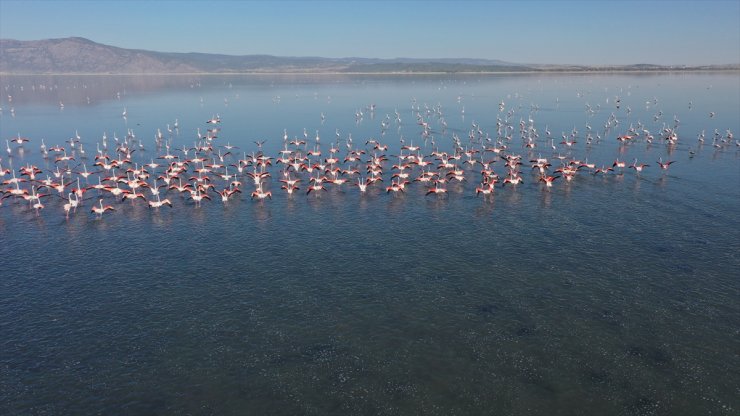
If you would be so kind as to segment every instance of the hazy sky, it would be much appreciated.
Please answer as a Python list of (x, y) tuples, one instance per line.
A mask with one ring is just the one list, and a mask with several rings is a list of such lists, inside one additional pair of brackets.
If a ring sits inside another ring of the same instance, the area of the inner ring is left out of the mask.
[(714, 1), (416, 1), (175, 1), (30, 1), (0, 0), (0, 38), (27, 40), (79, 36), (101, 43), (127, 48), (177, 52), (206, 52), (238, 55), (265, 54), (284, 56), (363, 57), (383, 58), (404, 57), (442, 58), (447, 57), (489, 58), (519, 63), (596, 64), (707, 64), (740, 63), (740, 0)]

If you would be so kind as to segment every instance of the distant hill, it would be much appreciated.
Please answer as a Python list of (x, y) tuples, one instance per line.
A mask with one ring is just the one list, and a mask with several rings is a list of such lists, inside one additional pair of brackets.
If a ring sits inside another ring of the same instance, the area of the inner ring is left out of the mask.
[[(387, 59), (361, 58), (284, 57), (266, 55), (245, 55), (241, 56), (200, 53), (172, 53), (120, 48), (97, 43), (81, 37), (30, 41), (0, 39), (0, 73), (37, 74), (162, 74), (185, 73), (313, 73), (327, 72), (348, 73), (410, 73), (509, 72), (629, 70), (634, 71), (692, 69), (685, 67), (668, 67), (648, 64), (600, 67), (557, 65), (541, 65), (520, 64), (494, 60), (465, 58), (455, 59), (450, 58), (434, 59), (403, 58)], [(738, 69), (738, 65), (697, 67), (696, 69)]]

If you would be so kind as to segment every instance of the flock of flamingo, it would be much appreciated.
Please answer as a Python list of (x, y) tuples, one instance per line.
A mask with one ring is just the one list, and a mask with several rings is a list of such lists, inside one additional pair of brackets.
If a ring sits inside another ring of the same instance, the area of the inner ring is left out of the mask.
[[(123, 203), (144, 204), (154, 210), (180, 203), (197, 206), (214, 199), (227, 203), (247, 190), (250, 200), (264, 201), (272, 199), (271, 185), (276, 178), (280, 190), (290, 196), (301, 193), (318, 195), (332, 188), (353, 189), (360, 195), (370, 192), (400, 195), (415, 186), (431, 197), (444, 196), (452, 186), (459, 192), (472, 188), (476, 196), (492, 198), (497, 188), (513, 188), (525, 181), (537, 181), (546, 192), (558, 182), (573, 182), (580, 175), (623, 175), (629, 171), (639, 175), (648, 168), (666, 171), (675, 161), (659, 159), (654, 164), (616, 159), (599, 165), (572, 156), (577, 142), (584, 141), (588, 147), (603, 140), (616, 140), (622, 148), (638, 142), (665, 144), (670, 151), (678, 141), (679, 120), (675, 118), (672, 126), (665, 125), (654, 135), (640, 123), (622, 129), (613, 113), (604, 124), (604, 137), (593, 133), (589, 124), (585, 136), (575, 129), (556, 140), (547, 127), (540, 133), (531, 117), (517, 123), (512, 121), (514, 110), (506, 111), (502, 100), (496, 122), (495, 139), (473, 121), (466, 140), (453, 133), (446, 150), (437, 142), (431, 126), (434, 119), (442, 130), (447, 127), (440, 107), (412, 105), (419, 130), (418, 143), (400, 138), (398, 155), (386, 155), (389, 145), (371, 137), (357, 146), (350, 136), (342, 140), (338, 129), (333, 143), (323, 147), (318, 131), (313, 139), (303, 129), (303, 137), (290, 139), (286, 129), (283, 134), (281, 150), (273, 157), (262, 151), (264, 141), (255, 141), (256, 148), (249, 153), (229, 144), (220, 144), (218, 138), (222, 121), (219, 115), (207, 120), (204, 134), (199, 127), (197, 141), (190, 147), (173, 145), (174, 135), (179, 134), (179, 122), (167, 127), (169, 138), (158, 129), (155, 139), (157, 154), (148, 156), (143, 144), (130, 129), (124, 139), (110, 143), (104, 133), (94, 155), (88, 155), (78, 133), (62, 145), (47, 146), (42, 139), (39, 147), (46, 163), (46, 170), (28, 163), (16, 169), (9, 168), (21, 149), (33, 140), (19, 135), (6, 139), (6, 160), (0, 159), (0, 177), (3, 187), (0, 194), (0, 205), (24, 204), (37, 214), (48, 205), (61, 209), (67, 218), (83, 209), (99, 218)], [(713, 147), (740, 146), (729, 129), (724, 134), (716, 130), (711, 138)], [(383, 135), (394, 119), (388, 114), (381, 124)], [(697, 146), (702, 146), (706, 138), (703, 131), (697, 138)], [(478, 184), (473, 188), (458, 185), (465, 182)], [(396, 123), (401, 124), (400, 114), (396, 111)], [(364, 111), (375, 112), (374, 104)], [(362, 118), (364, 112), (358, 111), (355, 117)], [(542, 157), (543, 148), (551, 157)]]

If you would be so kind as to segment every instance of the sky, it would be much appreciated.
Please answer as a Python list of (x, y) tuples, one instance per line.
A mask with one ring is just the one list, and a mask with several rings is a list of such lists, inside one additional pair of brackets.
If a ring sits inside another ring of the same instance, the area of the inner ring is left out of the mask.
[(608, 65), (647, 63), (669, 65), (740, 64), (740, 0), (658, 1), (622, 0), (582, 1), (387, 1), (383, 0), (343, 1), (148, 1), (135, 0), (79, 1), (54, 0), (36, 1), (0, 0), (0, 39), (34, 40), (75, 36), (118, 47), (168, 52), (199, 52), (237, 55), (266, 54), (280, 56), (360, 57), (377, 58), (486, 58), (518, 63)]

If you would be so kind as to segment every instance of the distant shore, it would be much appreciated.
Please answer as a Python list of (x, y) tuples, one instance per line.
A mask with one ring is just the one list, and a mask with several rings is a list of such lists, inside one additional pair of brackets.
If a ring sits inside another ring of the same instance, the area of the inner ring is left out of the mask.
[(246, 75), (335, 76), (358, 75), (370, 76), (491, 75), (511, 74), (630, 73), (650, 73), (716, 71), (740, 71), (740, 62), (716, 64), (673, 64), (669, 65), (646, 63), (592, 64), (517, 63), (494, 59), (472, 58), (370, 58), (357, 57), (331, 58), (311, 56), (293, 57), (266, 55), (230, 55), (203, 53), (175, 53), (121, 48), (103, 44), (79, 37), (22, 41), (10, 39), (0, 39), (0, 75), (162, 75), (166, 76), (179, 75)]
[(271, 71), (259, 72), (255, 71), (243, 72), (155, 72), (133, 73), (95, 73), (81, 72), (77, 73), (67, 72), (56, 73), (52, 72), (0, 72), (0, 76), (196, 76), (221, 76), (234, 75), (245, 76), (260, 75), (325, 76), (348, 75), (405, 76), (428, 75), (539, 75), (562, 74), (632, 74), (689, 73), (704, 72), (708, 73), (725, 72), (740, 72), (740, 67), (732, 68), (688, 68), (658, 69), (637, 69), (633, 70), (627, 69), (608, 69), (560, 70), (556, 69), (548, 70), (504, 71), (454, 71), (448, 72), (440, 71), (420, 72), (402, 71), (380, 72), (358, 72), (322, 71), (311, 72), (307, 71)]

